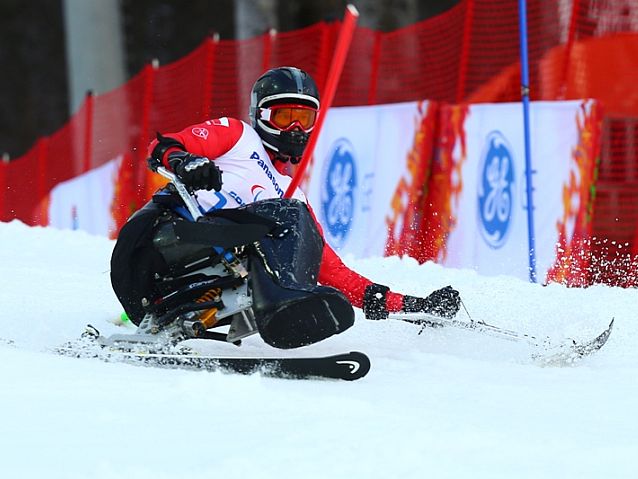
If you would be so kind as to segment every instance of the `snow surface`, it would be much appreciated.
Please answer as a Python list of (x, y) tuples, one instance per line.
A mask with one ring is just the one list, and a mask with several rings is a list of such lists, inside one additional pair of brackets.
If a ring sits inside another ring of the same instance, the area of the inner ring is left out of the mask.
[[(415, 326), (395, 321), (366, 321), (358, 311), (355, 327), (320, 344), (298, 350), (296, 354), (316, 354), (360, 350), (371, 356), (372, 370), (364, 379), (353, 382), (292, 380), (152, 368), (52, 355), (51, 348), (77, 337), (89, 322), (106, 334), (124, 331), (112, 321), (122, 312), (109, 284), (109, 261), (114, 242), (80, 232), (28, 227), (16, 221), (0, 224), (0, 302), (3, 306), (0, 321), (0, 476), (44, 478), (363, 478), (638, 478), (638, 351), (637, 291), (598, 286), (582, 289), (534, 285), (509, 277), (483, 277), (470, 270), (453, 270), (400, 258), (347, 259), (348, 264), (372, 279), (390, 285), (397, 291), (419, 295), (449, 284), (458, 288), (471, 315), (503, 327), (556, 337), (588, 338), (600, 333), (615, 316), (615, 329), (607, 345), (600, 352), (571, 367), (541, 367), (530, 359), (528, 349), (519, 345), (463, 331), (436, 328), (418, 336)], [(200, 346), (227, 354), (277, 354), (253, 335), (240, 348), (215, 342)]]

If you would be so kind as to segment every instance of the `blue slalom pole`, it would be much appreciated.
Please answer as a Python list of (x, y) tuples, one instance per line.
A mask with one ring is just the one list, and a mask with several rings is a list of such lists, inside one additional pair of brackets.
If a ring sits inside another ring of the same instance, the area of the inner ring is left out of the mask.
[(531, 157), (530, 136), (529, 105), (529, 80), (528, 57), (527, 21), (526, 8), (526, 0), (519, 0), (519, 16), (521, 71), (521, 92), (523, 108), (524, 135), (526, 192), (527, 202), (529, 265), (529, 276), (530, 282), (537, 283), (536, 270), (536, 258), (535, 243), (534, 216), (532, 174), (533, 174)]

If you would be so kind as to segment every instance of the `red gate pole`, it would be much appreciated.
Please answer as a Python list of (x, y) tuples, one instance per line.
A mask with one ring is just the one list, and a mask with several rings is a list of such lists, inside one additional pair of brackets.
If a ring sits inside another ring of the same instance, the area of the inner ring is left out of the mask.
[(299, 184), (311, 157), (323, 124), (324, 120), (333, 101), (336, 90), (351, 42), (359, 14), (357, 10), (353, 5), (348, 4), (337, 42), (336, 49), (333, 58), (327, 80), (326, 89), (322, 106), (318, 115), (317, 121), (312, 132), (298, 168), (293, 178), (291, 183), (284, 194), (284, 198), (290, 198), (292, 194)]

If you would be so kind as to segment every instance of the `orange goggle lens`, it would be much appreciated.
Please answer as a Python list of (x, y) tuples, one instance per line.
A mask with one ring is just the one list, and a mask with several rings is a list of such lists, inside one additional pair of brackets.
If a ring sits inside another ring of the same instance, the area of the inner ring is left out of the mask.
[(300, 125), (304, 130), (308, 130), (314, 126), (316, 119), (317, 111), (311, 108), (294, 106), (279, 106), (269, 108), (270, 112), (270, 116), (269, 121), (278, 128), (285, 130), (296, 124)]

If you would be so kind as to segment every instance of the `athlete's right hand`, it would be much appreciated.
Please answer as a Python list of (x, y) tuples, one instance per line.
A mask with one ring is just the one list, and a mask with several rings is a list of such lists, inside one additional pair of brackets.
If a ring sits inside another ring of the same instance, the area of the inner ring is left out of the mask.
[(168, 154), (168, 162), (173, 171), (182, 181), (187, 186), (196, 190), (203, 189), (220, 191), (222, 184), (222, 171), (216, 166), (214, 162), (205, 157), (196, 155), (183, 151), (175, 151)]

